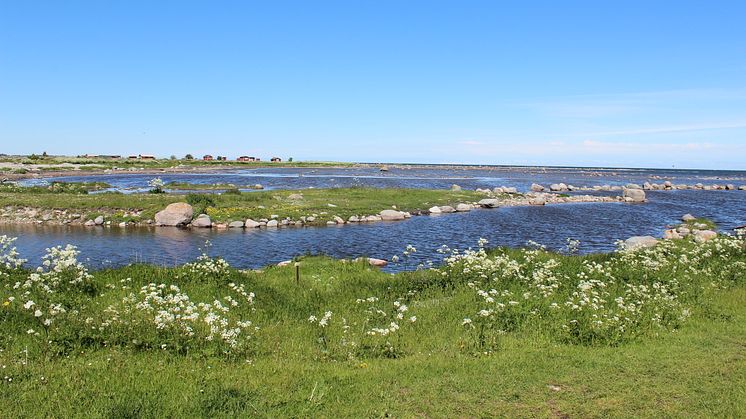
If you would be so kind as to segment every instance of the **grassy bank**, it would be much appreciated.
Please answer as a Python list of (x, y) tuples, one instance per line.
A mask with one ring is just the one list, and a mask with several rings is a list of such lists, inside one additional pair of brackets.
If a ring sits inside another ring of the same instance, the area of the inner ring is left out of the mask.
[(0, 402), (7, 416), (155, 417), (159, 416), (258, 417), (299, 416), (341, 417), (380, 416), (618, 416), (744, 416), (746, 403), (746, 277), (746, 252), (743, 240), (721, 237), (698, 245), (691, 240), (667, 241), (639, 252), (585, 256), (564, 256), (537, 250), (450, 251), (447, 264), (439, 269), (388, 275), (362, 263), (345, 263), (324, 258), (306, 258), (300, 261), (300, 280), (296, 282), (294, 266), (272, 267), (260, 272), (234, 271), (219, 259), (204, 258), (188, 266), (171, 269), (140, 265), (90, 274), (74, 260), (73, 249), (58, 251), (38, 276), (12, 268), (12, 258), (6, 258), (0, 309), (0, 366), (5, 377), (0, 385)]
[(82, 220), (91, 219), (103, 214), (107, 220), (114, 222), (141, 222), (153, 219), (156, 213), (172, 202), (188, 201), (194, 205), (197, 212), (206, 212), (216, 222), (239, 220), (269, 218), (273, 215), (293, 219), (313, 215), (316, 219), (312, 224), (322, 224), (336, 216), (346, 219), (352, 215), (363, 215), (378, 214), (381, 210), (390, 209), (394, 206), (403, 211), (425, 210), (434, 205), (454, 205), (461, 202), (475, 202), (485, 196), (472, 191), (453, 192), (445, 190), (350, 188), (316, 189), (245, 192), (191, 195), (167, 194), (123, 194), (117, 193), (83, 194), (63, 193), (51, 194), (46, 191), (38, 191), (34, 188), (9, 187), (0, 187), (0, 207), (17, 208), (32, 208), (38, 210), (61, 210), (82, 215)]

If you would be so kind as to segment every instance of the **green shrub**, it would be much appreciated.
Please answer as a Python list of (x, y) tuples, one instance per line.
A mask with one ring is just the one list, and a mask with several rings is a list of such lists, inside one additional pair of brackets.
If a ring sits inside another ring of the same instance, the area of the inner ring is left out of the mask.
[(186, 195), (186, 201), (194, 208), (195, 214), (201, 214), (207, 212), (207, 208), (215, 206), (215, 201), (210, 195), (206, 194), (201, 194), (191, 193)]

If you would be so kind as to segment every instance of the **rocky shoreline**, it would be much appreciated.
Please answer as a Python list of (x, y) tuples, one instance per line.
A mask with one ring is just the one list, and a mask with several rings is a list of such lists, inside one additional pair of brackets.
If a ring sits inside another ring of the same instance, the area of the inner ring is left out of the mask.
[(29, 207), (17, 207), (7, 206), (0, 209), (0, 224), (12, 224), (61, 225), (95, 227), (146, 227), (150, 226), (163, 227), (205, 228), (225, 229), (232, 228), (272, 228), (335, 225), (405, 220), (414, 216), (437, 216), (444, 214), (463, 212), (479, 209), (491, 209), (503, 207), (552, 205), (556, 204), (581, 203), (644, 202), (644, 193), (641, 200), (635, 200), (625, 195), (617, 196), (570, 195), (542, 192), (533, 192), (522, 194), (512, 192), (515, 188), (502, 188), (491, 190), (481, 190), (485, 197), (477, 202), (465, 202), (454, 205), (434, 206), (427, 209), (409, 212), (399, 210), (395, 208), (387, 209), (377, 213), (353, 215), (345, 219), (335, 215), (332, 220), (320, 223), (319, 214), (310, 214), (294, 219), (274, 215), (268, 218), (215, 222), (206, 214), (195, 214), (192, 206), (184, 202), (180, 202), (169, 205), (161, 211), (151, 220), (123, 222), (112, 222), (111, 218), (116, 212), (121, 217), (138, 217), (142, 214), (135, 210), (128, 211), (100, 208), (88, 212), (77, 210), (45, 209)]
[[(591, 187), (578, 187), (559, 182), (546, 186), (533, 183), (528, 193), (519, 193), (516, 187), (503, 186), (492, 189), (475, 189), (485, 198), (475, 202), (464, 202), (451, 206), (432, 206), (426, 209), (409, 212), (401, 211), (394, 207), (377, 213), (353, 215), (345, 218), (333, 215), (333, 211), (321, 215), (333, 216), (331, 220), (322, 220), (319, 214), (312, 213), (300, 217), (292, 218), (275, 215), (265, 218), (216, 222), (207, 214), (194, 214), (194, 209), (187, 203), (176, 203), (161, 211), (152, 219), (139, 219), (142, 214), (137, 210), (97, 208), (86, 211), (43, 208), (6, 206), (0, 209), (0, 224), (78, 225), (89, 227), (113, 226), (122, 227), (155, 226), (173, 226), (193, 228), (277, 228), (281, 227), (337, 225), (402, 220), (415, 216), (444, 214), (470, 211), (476, 209), (522, 206), (536, 206), (571, 203), (608, 203), (615, 202), (642, 203), (646, 201), (646, 191), (703, 190), (746, 191), (746, 185), (722, 184), (706, 185), (699, 183), (693, 185), (677, 184), (667, 181), (660, 183), (628, 184), (624, 186), (612, 185), (599, 185)], [(607, 192), (622, 192), (617, 196), (593, 195), (569, 195), (565, 193), (580, 191)], [(450, 191), (461, 192), (461, 187), (453, 184)], [(120, 221), (124, 218), (130, 221)]]
[[(672, 226), (664, 230), (662, 239), (651, 236), (633, 236), (624, 241), (622, 245), (624, 250), (633, 251), (645, 248), (654, 247), (659, 244), (662, 240), (680, 240), (688, 238), (692, 239), (697, 243), (702, 243), (717, 237), (718, 233), (714, 230), (714, 226), (697, 218), (690, 214), (686, 214), (681, 217), (682, 223), (676, 226)], [(746, 226), (736, 228), (737, 232), (746, 228)]]

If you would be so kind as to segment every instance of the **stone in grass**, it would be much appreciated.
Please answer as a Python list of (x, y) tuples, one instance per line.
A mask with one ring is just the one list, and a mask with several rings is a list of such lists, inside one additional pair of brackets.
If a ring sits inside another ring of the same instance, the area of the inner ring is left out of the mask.
[(104, 222), (104, 217), (102, 216), (97, 216), (94, 220), (95, 225), (102, 225)]
[(359, 262), (364, 261), (368, 263), (369, 265), (377, 267), (383, 267), (387, 266), (388, 262), (387, 261), (383, 259), (373, 258), (365, 258), (361, 257), (354, 260), (354, 261)]
[(378, 267), (385, 267), (388, 263), (386, 260), (374, 258), (368, 258), (367, 260), (370, 265)]
[(717, 237), (717, 233), (715, 231), (709, 230), (698, 230), (693, 233), (692, 232), (694, 239), (697, 243), (703, 243)]
[(624, 241), (624, 250), (632, 251), (644, 248), (655, 247), (658, 243), (658, 239), (651, 236), (633, 236)]
[(188, 224), (192, 220), (193, 214), (193, 209), (191, 205), (183, 202), (173, 203), (169, 205), (163, 210), (155, 214), (155, 224), (158, 226), (180, 226)]
[(675, 229), (668, 229), (664, 231), (664, 236), (663, 238), (667, 240), (674, 240), (681, 239), (682, 237), (680, 233)]

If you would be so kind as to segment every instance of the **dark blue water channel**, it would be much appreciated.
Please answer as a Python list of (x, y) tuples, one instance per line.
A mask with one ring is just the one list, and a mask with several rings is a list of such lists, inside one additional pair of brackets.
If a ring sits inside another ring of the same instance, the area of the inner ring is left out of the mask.
[[(390, 271), (413, 269), (430, 261), (437, 264), (442, 256), (436, 251), (442, 245), (462, 249), (476, 245), (478, 238), (486, 238), (491, 246), (524, 246), (529, 239), (555, 250), (564, 249), (567, 237), (580, 240), (582, 253), (611, 251), (615, 249), (615, 242), (636, 235), (660, 236), (666, 226), (677, 222), (683, 213), (714, 219), (724, 232), (746, 223), (746, 191), (713, 191), (684, 190), (680, 191), (649, 191), (647, 204), (603, 203), (549, 205), (544, 207), (520, 207), (478, 210), (462, 213), (414, 217), (406, 221), (324, 227), (291, 227), (276, 229), (193, 230), (162, 227), (123, 228), (111, 227), (94, 228), (26, 225), (0, 225), (0, 234), (18, 237), (16, 244), (21, 254), (33, 264), (38, 264), (47, 247), (69, 243), (78, 246), (82, 252), (81, 258), (91, 267), (118, 266), (138, 261), (166, 265), (180, 264), (196, 259), (207, 239), (212, 243), (210, 254), (223, 256), (236, 268), (257, 268), (306, 254), (323, 254), (338, 258), (369, 256), (388, 259), (400, 254), (409, 245), (415, 246), (417, 253), (385, 268)], [(417, 171), (411, 176), (380, 176), (364, 178), (367, 186), (444, 187), (456, 182), (466, 188), (510, 185), (525, 188), (532, 182), (569, 181), (579, 185), (638, 182), (649, 179), (650, 173), (598, 176), (590, 171), (565, 173), (563, 178), (554, 173), (542, 177), (534, 173), (509, 173), (511, 180), (504, 176), (477, 176), (474, 172), (464, 171), (459, 182), (452, 174), (435, 171)], [(298, 180), (314, 179), (311, 186), (317, 187), (358, 178), (343, 170), (335, 169), (330, 173), (314, 177), (290, 175), (284, 172), (263, 178), (270, 187), (301, 187)], [(716, 183), (718, 177), (737, 179), (743, 172), (691, 174), (674, 172), (670, 177), (678, 179), (675, 183), (695, 182)], [(103, 180), (122, 187), (128, 187), (153, 177), (139, 175), (82, 177), (68, 180)], [(246, 177), (241, 173), (200, 175), (173, 175), (176, 180), (194, 182), (205, 177), (207, 183), (224, 182), (233, 176)], [(274, 183), (270, 179), (281, 179)]]

